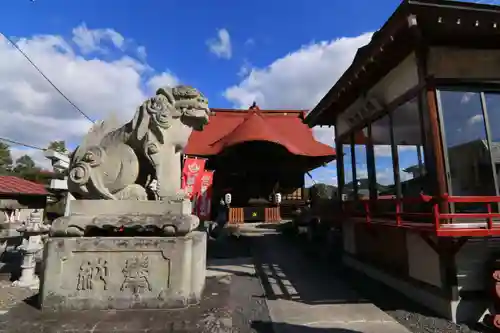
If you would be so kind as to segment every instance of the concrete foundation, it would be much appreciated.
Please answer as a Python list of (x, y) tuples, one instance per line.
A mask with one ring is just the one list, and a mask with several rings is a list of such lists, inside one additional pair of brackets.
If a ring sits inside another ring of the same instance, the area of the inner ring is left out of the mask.
[(123, 309), (142, 308), (148, 309), (167, 308), (180, 308), (199, 302), (204, 287), (206, 274), (206, 233), (194, 231), (184, 236), (170, 237), (86, 237), (52, 238), (46, 243), (44, 251), (44, 269), (41, 281), (40, 299), (43, 310)]
[(408, 282), (402, 280), (373, 266), (361, 262), (349, 256), (343, 256), (343, 263), (348, 266), (365, 274), (371, 278), (379, 281), (393, 288), (414, 301), (428, 308), (437, 314), (455, 323), (474, 323), (482, 321), (487, 311), (490, 301), (487, 299), (480, 299), (466, 300), (464, 299), (452, 300), (430, 292), (416, 286)]

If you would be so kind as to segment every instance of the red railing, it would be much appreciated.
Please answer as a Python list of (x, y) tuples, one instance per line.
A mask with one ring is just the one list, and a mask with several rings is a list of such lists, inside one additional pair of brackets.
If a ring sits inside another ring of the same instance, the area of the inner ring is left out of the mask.
[[(438, 236), (445, 237), (476, 236), (480, 237), (500, 235), (500, 212), (493, 212), (492, 205), (500, 203), (500, 196), (453, 196), (445, 195), (441, 197), (434, 197), (425, 195), (415, 198), (378, 198), (377, 200), (361, 199), (343, 202), (343, 211), (346, 217), (356, 221), (368, 224), (378, 224), (395, 227), (415, 229), (434, 233)], [(455, 213), (441, 212), (440, 207), (447, 207), (454, 203), (461, 204), (484, 204), (487, 212), (477, 212)], [(426, 205), (428, 210), (415, 212), (405, 211), (404, 207), (412, 205)], [(390, 204), (394, 206), (394, 211), (382, 211), (373, 207)], [(493, 219), (499, 219), (498, 223)]]

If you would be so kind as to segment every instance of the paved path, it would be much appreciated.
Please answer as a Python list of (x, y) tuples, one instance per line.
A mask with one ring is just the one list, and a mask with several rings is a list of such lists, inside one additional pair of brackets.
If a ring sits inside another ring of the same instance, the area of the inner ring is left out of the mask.
[(248, 231), (242, 230), (243, 234), (250, 236), (254, 257), (253, 259), (246, 239), (220, 244), (220, 248), (211, 248), (212, 256), (208, 261), (208, 272), (209, 278), (202, 303), (184, 310), (170, 311), (161, 310), (153, 311), (83, 311), (65, 314), (44, 314), (22, 300), (29, 296), (23, 289), (10, 287), (10, 282), (0, 289), (0, 332), (69, 332), (74, 333), (87, 332), (151, 332), (201, 332), (220, 333), (224, 332), (253, 333), (327, 333), (409, 333), (383, 312), (367, 301), (362, 299), (339, 279), (317, 271), (314, 264), (302, 252), (273, 231), (251, 227)]
[(409, 333), (409, 331), (398, 323), (391, 317), (367, 300), (363, 299), (344, 282), (334, 275), (327, 276), (322, 272), (317, 272), (311, 259), (304, 255), (302, 251), (276, 234), (268, 231), (259, 236), (253, 237), (257, 273), (260, 277), (266, 293), (266, 300), (275, 333), (303, 332), (370, 333)]

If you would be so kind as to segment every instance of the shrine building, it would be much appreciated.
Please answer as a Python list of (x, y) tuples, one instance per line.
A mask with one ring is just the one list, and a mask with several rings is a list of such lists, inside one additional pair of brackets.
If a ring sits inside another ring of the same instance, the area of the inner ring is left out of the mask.
[[(277, 222), (289, 214), (294, 206), (304, 205), (304, 177), (306, 173), (335, 159), (336, 154), (333, 148), (315, 140), (311, 129), (303, 122), (306, 110), (260, 110), (255, 104), (247, 110), (225, 109), (211, 109), (210, 121), (203, 131), (192, 133), (185, 149), (185, 154), (190, 157), (207, 158), (206, 169), (214, 170), (212, 204), (216, 205), (227, 193), (231, 193), (232, 199), (229, 211), (230, 223), (257, 222)], [(281, 201), (275, 202), (278, 193)]]
[[(338, 185), (346, 200), (337, 199), (338, 221), (343, 233), (344, 263), (396, 289), (445, 317), (457, 322), (480, 321), (491, 307), (494, 315), (500, 297), (491, 286), (500, 284), (493, 276), (500, 276), (500, 268), (493, 268), (491, 263), (499, 260), (500, 230), (500, 6), (439, 0), (405, 0), (365, 46), (359, 49), (351, 65), (319, 103), (306, 117), (305, 122), (311, 127), (319, 125), (334, 125), (336, 136)], [(368, 182), (369, 194), (361, 193), (357, 187), (362, 182)], [(496, 325), (500, 326), (500, 317), (496, 316)]]

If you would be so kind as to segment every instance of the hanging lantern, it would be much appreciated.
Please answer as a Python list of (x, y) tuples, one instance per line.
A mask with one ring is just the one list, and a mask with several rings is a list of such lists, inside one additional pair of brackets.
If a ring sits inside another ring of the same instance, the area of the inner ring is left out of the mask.
[(226, 204), (227, 205), (231, 204), (232, 197), (230, 193), (226, 193), (224, 197), (224, 201)]
[(274, 198), (275, 203), (279, 205), (281, 203), (282, 199), (281, 193), (276, 193)]

